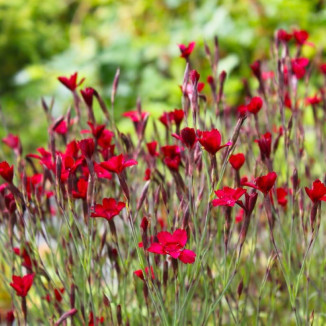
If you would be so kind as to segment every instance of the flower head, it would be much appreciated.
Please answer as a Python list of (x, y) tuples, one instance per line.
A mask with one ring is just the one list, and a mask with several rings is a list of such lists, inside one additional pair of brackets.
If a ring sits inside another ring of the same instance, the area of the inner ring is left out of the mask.
[(35, 274), (34, 273), (32, 274), (28, 274), (22, 277), (14, 275), (12, 277), (12, 283), (10, 283), (10, 286), (15, 290), (17, 295), (21, 297), (26, 297), (33, 283)]
[(184, 145), (190, 149), (192, 149), (196, 143), (197, 139), (196, 132), (195, 134), (195, 129), (193, 128), (186, 127), (180, 131), (180, 135), (174, 133), (171, 135), (175, 138), (180, 140)]
[(158, 242), (153, 242), (147, 251), (163, 255), (169, 255), (175, 259), (179, 259), (181, 261), (186, 264), (190, 263), (190, 264), (194, 263), (196, 255), (193, 251), (184, 248), (187, 242), (187, 232), (183, 229), (178, 229), (172, 234), (166, 231), (159, 232), (157, 235)]
[(187, 46), (183, 44), (180, 44), (178, 45), (181, 53), (180, 57), (187, 59), (189, 57), (193, 50), (195, 46), (195, 42), (190, 42)]
[(5, 161), (4, 161), (0, 163), (0, 176), (6, 181), (10, 183), (12, 183), (13, 177), (13, 165), (10, 167), (8, 163)]
[(119, 154), (121, 155), (111, 157), (110, 159), (101, 163), (100, 164), (101, 167), (109, 171), (110, 172), (119, 174), (127, 167), (134, 166), (132, 165), (136, 165), (139, 163), (135, 160), (125, 160), (123, 154)]
[(231, 165), (235, 170), (239, 170), (243, 165), (245, 161), (245, 157), (243, 153), (237, 153), (239, 154), (234, 154), (230, 156), (229, 161)]
[(100, 217), (104, 218), (109, 221), (110, 220), (115, 216), (119, 214), (124, 207), (125, 209), (125, 203), (123, 202), (118, 202), (113, 198), (104, 198), (102, 201), (102, 205), (100, 204), (96, 204), (94, 210), (94, 211), (91, 215), (91, 217)]
[(214, 155), (221, 149), (232, 144), (233, 143), (229, 142), (221, 146), (221, 137), (220, 133), (217, 129), (213, 129), (210, 131), (198, 131), (199, 141), (206, 151), (207, 151), (211, 154)]
[(77, 84), (77, 77), (78, 73), (76, 72), (68, 78), (63, 76), (58, 77), (58, 80), (70, 90), (73, 91), (75, 91), (77, 87), (81, 85), (85, 79), (86, 78), (82, 78)]
[(222, 188), (224, 189), (215, 191), (215, 193), (218, 198), (213, 200), (212, 203), (214, 207), (219, 206), (226, 206), (233, 207), (240, 198), (242, 195), (246, 193), (246, 189), (240, 188), (233, 189), (229, 187), (224, 187)]
[(261, 98), (259, 97), (253, 97), (250, 102), (247, 106), (248, 111), (253, 114), (257, 114), (259, 112), (263, 105), (263, 102)]
[(319, 201), (326, 201), (326, 186), (318, 179), (314, 181), (313, 184), (312, 188), (310, 189), (307, 187), (305, 187), (305, 190), (307, 194), (314, 204), (315, 203)]

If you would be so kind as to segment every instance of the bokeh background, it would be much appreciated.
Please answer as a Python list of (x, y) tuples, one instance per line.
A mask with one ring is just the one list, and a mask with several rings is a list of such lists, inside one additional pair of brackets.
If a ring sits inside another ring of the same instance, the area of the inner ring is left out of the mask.
[[(211, 1), (165, 0), (120, 1), (98, 0), (0, 0), (0, 91), (1, 119), (0, 135), (1, 139), (8, 132), (19, 133), (25, 150), (31, 151), (47, 141), (46, 120), (41, 107), (41, 97), (50, 102), (51, 96), (55, 97), (54, 114), (59, 115), (66, 112), (71, 101), (71, 93), (56, 80), (59, 75), (68, 76), (78, 70), (80, 77), (87, 77), (84, 85), (96, 88), (105, 99), (109, 99), (115, 71), (120, 66), (121, 74), (116, 107), (116, 118), (123, 129), (131, 126), (129, 119), (120, 119), (122, 111), (134, 109), (137, 97), (141, 97), (144, 109), (157, 117), (164, 111), (180, 106), (181, 94), (178, 86), (181, 82), (185, 66), (184, 60), (180, 58), (177, 44), (197, 41), (192, 58), (204, 81), (209, 73), (209, 64), (205, 57), (204, 41), (212, 45), (214, 34), (219, 37), (221, 56), (220, 68), (229, 72), (226, 87), (227, 98), (231, 105), (237, 104), (242, 87), (241, 78), (251, 76), (249, 65), (255, 60), (269, 57), (271, 41), (275, 30), (279, 28), (291, 29), (296, 28), (306, 29), (310, 34), (310, 40), (316, 47), (304, 47), (304, 54), (309, 57), (317, 52), (322, 58), (324, 54), (321, 49), (326, 48), (326, 12), (324, 0), (230, 0)], [(96, 113), (100, 115), (99, 109), (95, 107)]]

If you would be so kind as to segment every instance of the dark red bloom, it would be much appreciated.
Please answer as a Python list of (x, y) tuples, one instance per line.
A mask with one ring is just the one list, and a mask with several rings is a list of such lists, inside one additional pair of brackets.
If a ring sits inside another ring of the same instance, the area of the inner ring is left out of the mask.
[(14, 322), (15, 319), (14, 312), (15, 311), (11, 310), (7, 312), (6, 316), (6, 320), (9, 324), (9, 325)]
[(95, 150), (95, 144), (93, 139), (91, 138), (87, 138), (89, 139), (84, 139), (78, 142), (78, 146), (82, 153), (85, 157), (90, 159), (92, 157)]
[(239, 170), (243, 165), (245, 161), (245, 157), (243, 153), (237, 153), (239, 154), (234, 154), (230, 156), (229, 161), (231, 165), (235, 170)]
[(175, 259), (179, 259), (181, 261), (186, 264), (190, 263), (190, 264), (194, 263), (196, 255), (193, 251), (185, 249), (184, 248), (187, 242), (187, 232), (183, 229), (178, 229), (172, 234), (166, 231), (159, 232), (157, 235), (158, 243), (156, 242), (152, 243), (150, 247), (146, 250), (153, 253), (165, 255), (169, 255)]
[(194, 128), (192, 128), (186, 127), (180, 131), (180, 135), (174, 133), (171, 135), (175, 138), (180, 140), (184, 145), (190, 149), (192, 149), (196, 143), (197, 139), (196, 133)]
[(123, 154), (119, 154), (121, 155), (111, 157), (109, 160), (100, 163), (100, 165), (101, 167), (109, 171), (109, 172), (118, 173), (118, 174), (122, 172), (126, 167), (130, 167), (131, 166), (136, 165), (139, 163), (137, 161), (132, 159), (130, 160), (125, 160)]
[(152, 141), (152, 142), (146, 144), (149, 154), (154, 157), (159, 155), (159, 154), (157, 151), (156, 153), (157, 143), (156, 141)]
[(77, 189), (78, 191), (73, 190), (72, 193), (73, 198), (78, 199), (86, 199), (87, 195), (88, 182), (84, 179), (82, 178), (80, 178), (77, 183)]
[(278, 30), (277, 34), (277, 38), (279, 41), (286, 42), (286, 43), (290, 41), (293, 36), (293, 34), (289, 33), (282, 29)]
[(33, 283), (35, 274), (34, 273), (32, 274), (28, 274), (22, 277), (14, 275), (12, 277), (12, 283), (10, 283), (10, 286), (15, 290), (17, 295), (21, 297), (26, 297)]
[(122, 209), (126, 207), (124, 202), (118, 202), (113, 198), (104, 198), (102, 201), (102, 205), (100, 204), (96, 204), (94, 208), (94, 212), (91, 215), (91, 217), (99, 217), (104, 218), (109, 221), (110, 220), (115, 216), (119, 214)]
[(245, 116), (248, 110), (248, 107), (245, 105), (241, 105), (237, 107), (237, 112), (238, 112), (240, 116)]
[(307, 187), (305, 187), (305, 190), (307, 194), (312, 201), (313, 203), (317, 203), (319, 201), (326, 201), (326, 186), (318, 179), (314, 181), (313, 184), (312, 188), (310, 189)]
[[(107, 149), (111, 147), (109, 146), (113, 146), (115, 145), (111, 145), (112, 137), (113, 139), (114, 134), (113, 132), (107, 129), (104, 129), (101, 133), (101, 134), (97, 141), (99, 146), (103, 148), (103, 149)], [(113, 148), (114, 150), (114, 147)]]
[(197, 131), (199, 139), (198, 139), (200, 143), (204, 148), (204, 149), (210, 153), (210, 154), (215, 155), (217, 151), (227, 146), (231, 146), (233, 142), (229, 142), (221, 146), (221, 137), (220, 133), (217, 129), (213, 129), (210, 131)]
[(146, 181), (150, 180), (151, 176), (151, 171), (148, 167), (145, 171), (144, 181), (145, 180)]
[[(91, 132), (93, 136), (95, 139), (99, 139), (102, 135), (103, 132), (105, 128), (105, 124), (98, 125), (91, 123), (93, 122), (89, 122), (87, 123), (91, 129)], [(111, 134), (111, 138), (112, 138), (113, 134), (110, 130), (109, 133)], [(85, 132), (85, 133), (90, 131), (87, 130), (83, 131)], [(110, 140), (111, 142), (111, 139)]]
[(286, 195), (287, 197), (288, 191), (285, 189), (287, 188), (279, 187), (281, 188), (277, 188), (276, 191), (277, 200), (278, 204), (285, 208), (287, 205), (288, 199), (287, 201)]
[(255, 140), (256, 143), (258, 143), (262, 160), (269, 159), (271, 154), (272, 136), (270, 132), (266, 132), (265, 134), (261, 135), (260, 139)]
[(320, 65), (320, 70), (322, 74), (326, 75), (326, 63), (324, 63)]
[(159, 117), (159, 121), (167, 128), (172, 124), (173, 120), (173, 116), (172, 112), (163, 112), (163, 114)]
[(242, 221), (244, 217), (245, 210), (244, 209), (240, 209), (238, 213), (235, 218), (235, 222), (238, 223), (242, 222)]
[(184, 113), (183, 109), (175, 109), (171, 112), (172, 114), (173, 120), (177, 126), (181, 126), (180, 125), (184, 118)]
[(89, 107), (92, 107), (94, 93), (94, 89), (90, 87), (86, 87), (85, 89), (80, 91), (85, 102)]
[(183, 45), (185, 44), (180, 44), (178, 45), (181, 53), (180, 57), (187, 59), (189, 57), (193, 50), (195, 46), (195, 42), (191, 42), (187, 45), (189, 46)]
[(58, 77), (58, 80), (70, 90), (73, 91), (79, 86), (82, 84), (85, 79), (86, 78), (82, 78), (77, 84), (77, 77), (78, 73), (76, 72), (68, 78), (66, 77), (60, 76), (62, 77)]
[(298, 46), (299, 45), (303, 45), (305, 43), (309, 36), (308, 32), (304, 30), (294, 30), (293, 33), (294, 38)]
[(258, 80), (260, 79), (261, 75), (261, 64), (259, 60), (256, 61), (250, 65), (250, 67), (253, 73)]
[(303, 78), (306, 72), (305, 68), (309, 63), (309, 59), (305, 58), (297, 58), (295, 59), (291, 59), (291, 64), (292, 70), (295, 75), (297, 79), (299, 79)]
[(163, 154), (164, 158), (163, 160), (165, 164), (169, 167), (169, 169), (177, 171), (181, 162), (181, 154), (180, 156), (181, 149), (179, 146), (175, 145), (169, 145), (161, 147), (161, 150)]
[[(17, 256), (20, 256), (23, 260), (22, 266), (26, 267), (28, 269), (32, 269), (33, 263), (36, 264), (36, 261), (33, 261), (32, 263), (32, 260), (30, 256), (25, 247), (21, 250), (17, 247), (13, 248), (14, 252)], [(29, 247), (28, 243), (27, 246)]]
[(20, 140), (18, 136), (12, 134), (8, 134), (8, 136), (2, 139), (2, 142), (8, 146), (12, 149), (14, 150), (18, 150), (19, 149), (21, 145), (20, 144)]
[(292, 102), (288, 92), (286, 92), (284, 96), (284, 103), (285, 107), (289, 108), (291, 111), (292, 107)]
[(263, 105), (263, 102), (261, 98), (259, 97), (253, 97), (250, 102), (247, 106), (248, 111), (253, 114), (257, 114), (259, 112)]
[(213, 200), (212, 203), (214, 207), (219, 206), (226, 206), (233, 207), (236, 203), (241, 197), (242, 195), (246, 193), (246, 189), (240, 188), (233, 189), (229, 187), (223, 187), (223, 189), (221, 190), (216, 190), (215, 193), (218, 198)]
[(257, 189), (264, 193), (266, 195), (271, 190), (275, 183), (277, 176), (278, 175), (274, 172), (271, 172), (266, 175), (259, 177), (256, 179), (256, 183)]
[(12, 183), (13, 177), (13, 165), (10, 167), (8, 163), (5, 161), (4, 161), (0, 163), (0, 174), (4, 180), (10, 183)]
[[(138, 270), (134, 271), (134, 274), (139, 278), (144, 281), (145, 280), (143, 272), (143, 270)], [(147, 276), (149, 274), (149, 270), (151, 271), (151, 275), (152, 279), (155, 279), (154, 271), (152, 266), (151, 265), (149, 269), (149, 267), (145, 267), (145, 272)]]

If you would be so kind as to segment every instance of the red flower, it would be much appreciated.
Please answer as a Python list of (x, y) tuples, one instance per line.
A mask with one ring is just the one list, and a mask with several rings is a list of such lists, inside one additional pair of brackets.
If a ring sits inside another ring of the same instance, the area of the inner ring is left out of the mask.
[(167, 165), (169, 169), (177, 171), (179, 166), (181, 162), (181, 156), (180, 154), (181, 150), (179, 146), (175, 145), (169, 145), (161, 147), (161, 151), (162, 151), (164, 157), (163, 162)]
[(290, 108), (288, 109), (292, 109), (292, 103), (288, 92), (286, 92), (284, 96), (284, 103), (285, 107)]
[(288, 191), (284, 188), (281, 187), (276, 189), (276, 193), (278, 204), (285, 208), (287, 205), (288, 199), (287, 201), (286, 195), (287, 197)]
[(84, 139), (78, 142), (78, 146), (82, 153), (85, 157), (90, 159), (92, 156), (95, 150), (95, 144), (93, 139), (91, 138), (87, 138), (89, 139)]
[(11, 310), (7, 312), (6, 316), (6, 320), (9, 324), (10, 326), (14, 321), (15, 319), (14, 312), (15, 311)]
[(68, 130), (67, 124), (65, 120), (63, 120), (53, 129), (54, 131), (55, 132), (62, 135), (66, 134)]
[(73, 198), (78, 199), (86, 199), (87, 195), (88, 182), (85, 179), (81, 178), (80, 178), (77, 183), (77, 187), (78, 191), (74, 191), (73, 189), (72, 194)]
[(238, 188), (234, 189), (228, 187), (224, 187), (222, 188), (224, 189), (215, 191), (215, 193), (218, 198), (213, 200), (212, 203), (214, 207), (219, 206), (226, 206), (233, 207), (243, 194), (246, 193), (246, 190), (242, 188)]
[(286, 43), (290, 41), (293, 36), (291, 33), (289, 33), (282, 29), (278, 30), (277, 34), (277, 38), (279, 41), (286, 42)]
[(267, 173), (269, 174), (257, 178), (256, 181), (257, 189), (264, 193), (266, 195), (272, 188), (273, 187), (277, 177), (277, 174), (274, 172)]
[(324, 63), (320, 65), (320, 70), (322, 74), (326, 75), (326, 63)]
[(89, 319), (88, 326), (94, 326), (96, 324), (97, 326), (100, 322), (101, 324), (104, 323), (104, 318), (103, 316), (99, 317), (96, 317), (95, 320), (96, 318), (96, 322), (95, 324), (94, 318), (93, 312), (91, 310), (89, 314)]
[(305, 190), (307, 194), (312, 201), (313, 203), (317, 203), (319, 201), (326, 201), (326, 186), (318, 179), (314, 181), (313, 184), (312, 188), (310, 189), (307, 187), (305, 187)]
[(111, 172), (119, 174), (127, 167), (134, 166), (132, 165), (136, 165), (139, 163), (135, 160), (125, 160), (123, 154), (119, 154), (121, 155), (111, 157), (109, 160), (100, 163), (100, 166), (110, 172)]
[(184, 113), (183, 109), (173, 109), (175, 110), (171, 112), (172, 114), (173, 120), (177, 126), (181, 126), (180, 125), (184, 118)]
[(213, 129), (210, 131), (198, 131), (199, 141), (206, 151), (208, 151), (210, 154), (215, 155), (217, 151), (227, 146), (229, 146), (233, 144), (230, 142), (226, 143), (226, 144), (221, 146), (221, 137), (220, 133), (217, 129)]
[(141, 112), (141, 114), (137, 111), (129, 111), (122, 114), (124, 115), (122, 116), (130, 118), (134, 123), (136, 123), (144, 121), (145, 119), (149, 114), (148, 112)]
[(86, 87), (85, 89), (80, 91), (85, 102), (89, 107), (92, 107), (94, 93), (94, 89), (90, 87)]
[(250, 65), (250, 67), (253, 73), (256, 77), (258, 79), (260, 79), (261, 75), (261, 64), (259, 60), (256, 61)]
[(14, 150), (18, 150), (19, 149), (21, 145), (20, 144), (20, 140), (18, 136), (12, 134), (8, 134), (8, 136), (2, 139), (2, 142), (8, 146), (12, 149)]
[(186, 264), (190, 263), (190, 264), (194, 263), (196, 255), (193, 251), (185, 249), (184, 248), (187, 242), (187, 232), (183, 229), (178, 229), (172, 234), (166, 231), (159, 232), (157, 235), (158, 243), (152, 243), (150, 247), (146, 250), (153, 253), (165, 255), (169, 255), (175, 259), (179, 259), (181, 261)]
[(253, 114), (257, 114), (259, 112), (263, 105), (263, 102), (261, 98), (259, 97), (253, 97), (250, 102), (247, 106), (248, 111)]
[(159, 121), (167, 128), (170, 126), (173, 121), (173, 116), (172, 112), (163, 112), (163, 114), (159, 117)]
[(148, 167), (145, 171), (144, 181), (145, 180), (146, 181), (150, 180), (151, 176), (151, 171)]
[[(142, 270), (138, 270), (134, 271), (134, 274), (139, 278), (144, 281), (145, 280), (144, 275)], [(152, 266), (150, 266), (151, 275), (152, 279), (155, 279), (154, 271)], [(147, 276), (149, 273), (149, 267), (145, 267), (145, 272)]]
[(156, 141), (152, 141), (152, 142), (146, 144), (149, 154), (154, 157), (159, 155), (156, 151), (157, 146), (157, 142)]
[(110, 220), (115, 216), (119, 214), (122, 209), (125, 208), (125, 203), (121, 202), (117, 202), (114, 198), (104, 198), (102, 201), (102, 205), (100, 204), (96, 204), (94, 210), (94, 211), (91, 215), (91, 217), (100, 217), (104, 218), (109, 221)]
[(5, 161), (4, 161), (0, 163), (0, 174), (4, 180), (10, 183), (12, 183), (13, 177), (13, 165), (10, 167), (8, 163)]
[(244, 209), (240, 209), (238, 213), (235, 218), (235, 222), (238, 223), (242, 222), (242, 221), (244, 217), (245, 210)]
[(306, 105), (315, 105), (319, 104), (322, 100), (321, 98), (317, 96), (317, 94), (311, 97), (307, 97), (305, 100)]
[[(95, 139), (99, 139), (102, 135), (103, 132), (105, 128), (105, 126), (104, 124), (100, 125), (93, 124), (92, 122), (89, 122), (87, 123), (91, 129), (91, 132), (93, 136)], [(82, 133), (89, 133), (89, 130), (82, 130)], [(109, 131), (109, 132), (113, 137), (113, 133)], [(111, 139), (110, 140), (111, 142)]]
[[(32, 269), (32, 264), (34, 263), (36, 266), (36, 261), (31, 262), (33, 261), (32, 260), (25, 247), (21, 250), (19, 250), (21, 249), (16, 247), (14, 248), (13, 249), (15, 254), (21, 257), (23, 260), (22, 266), (26, 267), (28, 269)], [(30, 248), (29, 245), (30, 244), (27, 244), (28, 248)]]
[[(114, 134), (113, 132), (107, 129), (104, 129), (101, 133), (101, 134), (97, 141), (99, 146), (103, 148), (103, 149), (107, 149), (111, 146), (115, 146), (113, 145), (111, 145), (112, 137), (113, 139)], [(99, 125), (97, 128), (100, 127)]]
[(14, 275), (12, 277), (12, 283), (10, 283), (10, 286), (15, 290), (17, 295), (21, 297), (26, 297), (33, 283), (34, 278), (35, 274), (34, 273), (32, 274), (28, 274), (22, 277)]
[(305, 43), (309, 36), (308, 32), (304, 30), (294, 30), (293, 33), (294, 38), (298, 46), (299, 45), (303, 45)]
[(98, 163), (94, 163), (94, 170), (97, 175), (98, 178), (103, 178), (111, 180), (112, 178), (112, 174), (102, 167)]
[(195, 42), (191, 42), (187, 45), (189, 46), (183, 45), (185, 44), (180, 44), (178, 45), (181, 53), (180, 57), (187, 59), (189, 57), (193, 50), (195, 46)]
[(291, 59), (291, 64), (292, 70), (298, 80), (304, 77), (306, 71), (305, 68), (309, 63), (309, 60), (306, 58), (297, 58), (295, 59)]
[(230, 156), (229, 161), (231, 165), (235, 170), (239, 170), (243, 165), (245, 161), (245, 157), (243, 153), (237, 153), (239, 154), (234, 154)]
[(58, 77), (58, 80), (69, 89), (72, 91), (74, 91), (77, 87), (81, 85), (85, 79), (86, 78), (82, 78), (78, 84), (77, 81), (77, 77), (78, 73), (76, 72), (68, 78), (66, 77)]
[(192, 128), (186, 127), (180, 131), (180, 135), (174, 133), (171, 135), (175, 138), (180, 140), (184, 145), (190, 149), (192, 149), (196, 143), (197, 139), (197, 137), (194, 128)]
[(266, 133), (260, 136), (262, 137), (254, 142), (258, 143), (262, 160), (266, 159), (265, 158), (269, 159), (271, 154), (271, 150), (272, 136), (270, 132), (266, 132)]
[(245, 116), (248, 110), (248, 107), (245, 105), (241, 105), (237, 107), (237, 112), (238, 112), (240, 116)]

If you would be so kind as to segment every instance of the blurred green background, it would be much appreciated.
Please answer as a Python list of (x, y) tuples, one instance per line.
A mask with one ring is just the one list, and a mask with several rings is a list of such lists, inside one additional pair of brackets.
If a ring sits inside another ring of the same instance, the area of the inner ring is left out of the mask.
[(274, 31), (279, 28), (291, 29), (296, 28), (307, 29), (311, 36), (309, 40), (316, 44), (315, 48), (306, 47), (307, 55), (326, 47), (326, 12), (324, 0), (223, 0), (219, 1), (153, 0), (132, 1), (84, 0), (79, 1), (69, 0), (0, 0), (0, 102), (2, 110), (0, 137), (6, 136), (7, 131), (20, 134), (25, 150), (33, 150), (40, 144), (46, 142), (46, 120), (41, 108), (41, 96), (48, 101), (55, 96), (54, 115), (65, 113), (71, 101), (71, 94), (56, 80), (59, 75), (68, 76), (76, 71), (87, 80), (83, 85), (95, 87), (105, 99), (109, 99), (115, 71), (120, 66), (121, 74), (116, 107), (118, 120), (122, 111), (134, 109), (137, 97), (141, 97), (144, 109), (158, 116), (162, 111), (181, 106), (180, 85), (186, 63), (179, 56), (178, 44), (196, 41), (196, 46), (192, 58), (204, 81), (209, 73), (209, 65), (205, 57), (204, 40), (212, 46), (213, 36), (218, 34), (222, 61), (219, 67), (229, 72), (226, 90), (231, 103), (236, 102), (237, 94), (242, 89), (241, 78), (250, 76), (249, 64), (255, 60), (268, 57)]

